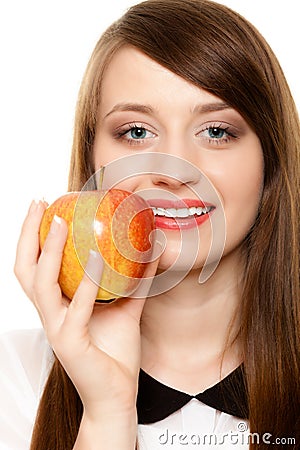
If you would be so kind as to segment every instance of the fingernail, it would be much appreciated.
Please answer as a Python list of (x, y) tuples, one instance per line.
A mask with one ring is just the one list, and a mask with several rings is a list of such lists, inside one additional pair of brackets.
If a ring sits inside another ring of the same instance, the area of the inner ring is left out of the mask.
[(38, 209), (40, 201), (39, 199), (33, 199), (30, 205), (29, 209), (29, 213), (33, 213), (34, 212)]
[(59, 229), (62, 222), (61, 218), (58, 216), (56, 215), (55, 214), (51, 223), (50, 230), (51, 235), (52, 234), (56, 234), (56, 233)]
[(103, 261), (102, 257), (99, 252), (95, 251), (91, 249), (89, 253), (89, 257), (85, 268), (85, 272), (93, 282), (99, 286), (100, 284), (103, 267)]

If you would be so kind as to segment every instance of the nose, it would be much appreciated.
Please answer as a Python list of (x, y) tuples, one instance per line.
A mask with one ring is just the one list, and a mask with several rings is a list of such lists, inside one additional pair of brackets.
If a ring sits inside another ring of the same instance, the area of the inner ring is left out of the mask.
[(163, 188), (168, 188), (172, 190), (176, 190), (180, 189), (181, 186), (187, 184), (186, 182), (182, 182), (181, 180), (177, 178), (172, 178), (162, 174), (158, 175), (155, 175), (151, 177), (153, 185)]
[[(191, 185), (199, 183), (203, 178), (199, 169), (191, 163), (184, 159), (167, 153), (144, 152), (126, 156), (113, 161), (105, 166), (104, 176), (102, 179), (101, 185), (103, 190), (110, 189), (116, 186), (120, 186), (120, 183), (127, 183), (127, 180), (140, 180), (139, 176), (145, 176), (154, 185), (161, 188), (163, 187), (170, 190), (174, 190), (178, 189), (184, 185)], [(126, 188), (132, 192), (136, 189), (132, 186)], [(95, 175), (98, 181), (100, 170)], [(99, 181), (96, 182), (99, 189)]]
[(156, 186), (168, 188), (173, 190), (180, 189), (184, 185), (192, 185), (198, 183), (201, 177), (201, 173), (198, 168), (186, 160), (177, 156), (164, 153), (158, 153), (153, 155), (151, 171), (151, 175), (150, 175), (152, 183)]

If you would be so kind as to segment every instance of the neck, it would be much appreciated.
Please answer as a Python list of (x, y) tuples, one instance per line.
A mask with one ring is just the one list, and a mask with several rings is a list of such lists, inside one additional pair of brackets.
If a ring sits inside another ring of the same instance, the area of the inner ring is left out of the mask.
[(223, 258), (214, 274), (203, 284), (198, 284), (199, 270), (191, 271), (181, 283), (166, 293), (148, 299), (144, 307), (141, 324), (142, 336), (142, 367), (158, 378), (162, 378), (162, 373), (166, 374), (166, 369), (177, 373), (190, 374), (201, 371), (208, 374), (204, 381), (204, 385), (210, 384), (208, 380), (213, 379), (220, 375), (225, 376), (241, 362), (239, 343), (236, 337), (239, 325), (238, 310), (240, 299), (240, 290), (239, 286), (241, 261), (237, 254), (231, 254)]

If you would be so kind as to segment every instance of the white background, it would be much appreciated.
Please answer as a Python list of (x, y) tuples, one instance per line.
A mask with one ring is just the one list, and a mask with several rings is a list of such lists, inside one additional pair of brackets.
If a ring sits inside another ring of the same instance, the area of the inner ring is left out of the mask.
[[(21, 225), (32, 198), (45, 198), (49, 203), (66, 192), (74, 110), (80, 82), (89, 57), (102, 31), (128, 7), (136, 2), (132, 0), (50, 0), (8, 0), (0, 5), (0, 95), (1, 157), (0, 258), (0, 333), (11, 329), (41, 326), (36, 311), (19, 286), (13, 274), (15, 250)], [(299, 43), (300, 39), (297, 0), (224, 0), (220, 2), (238, 11), (251, 21), (268, 40), (280, 61), (299, 109), (300, 99)]]

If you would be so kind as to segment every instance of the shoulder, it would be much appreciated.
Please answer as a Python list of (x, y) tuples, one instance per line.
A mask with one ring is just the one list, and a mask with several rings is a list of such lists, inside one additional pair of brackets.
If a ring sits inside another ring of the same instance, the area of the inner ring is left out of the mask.
[(20, 350), (21, 352), (27, 348), (27, 345), (30, 345), (32, 348), (32, 345), (40, 347), (41, 346), (48, 345), (44, 330), (41, 328), (35, 328), (37, 329), (32, 329), (14, 330), (10, 331), (0, 334), (0, 343), (1, 349), (9, 348), (17, 351)]
[(18, 384), (17, 382), (23, 384), (26, 382), (30, 384), (35, 395), (39, 395), (51, 366), (53, 362), (53, 353), (48, 343), (43, 329), (32, 329), (30, 330), (21, 330), (11, 331), (0, 335), (0, 354), (1, 380), (8, 378)]
[(0, 397), (1, 401), (0, 418), (0, 448), (9, 449), (13, 448), (26, 449), (29, 445), (31, 432), (40, 398), (47, 378), (53, 362), (53, 354), (42, 329), (36, 329), (32, 330), (25, 330), (13, 331), (0, 335)]
[(15, 351), (21, 355), (27, 353), (26, 349), (33, 348), (39, 349), (49, 347), (44, 330), (41, 328), (32, 329), (14, 330), (0, 334), (0, 346), (1, 350), (9, 349)]

